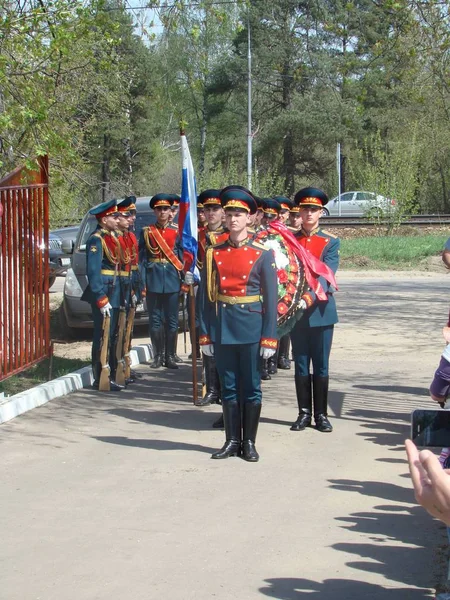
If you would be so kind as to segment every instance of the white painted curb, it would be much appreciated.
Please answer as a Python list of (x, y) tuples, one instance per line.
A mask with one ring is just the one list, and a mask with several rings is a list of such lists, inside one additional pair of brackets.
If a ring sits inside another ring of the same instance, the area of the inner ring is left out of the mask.
[[(84, 367), (76, 371), (40, 385), (19, 394), (5, 398), (0, 404), (0, 424), (4, 423), (32, 409), (45, 404), (49, 401), (89, 386), (92, 384), (92, 371), (91, 367)], [(130, 353), (132, 367), (154, 358), (151, 344), (144, 344), (133, 347)]]

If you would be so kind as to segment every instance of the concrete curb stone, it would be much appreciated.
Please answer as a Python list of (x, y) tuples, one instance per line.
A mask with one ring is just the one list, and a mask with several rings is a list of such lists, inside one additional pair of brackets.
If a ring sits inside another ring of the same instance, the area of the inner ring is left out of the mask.
[[(4, 423), (39, 406), (41, 406), (54, 399), (68, 394), (74, 391), (90, 386), (92, 383), (92, 368), (89, 366), (47, 382), (18, 394), (3, 399), (0, 404), (0, 424)], [(144, 344), (133, 347), (130, 353), (131, 361), (131, 365), (135, 366), (150, 360), (153, 356), (152, 348), (151, 344)]]

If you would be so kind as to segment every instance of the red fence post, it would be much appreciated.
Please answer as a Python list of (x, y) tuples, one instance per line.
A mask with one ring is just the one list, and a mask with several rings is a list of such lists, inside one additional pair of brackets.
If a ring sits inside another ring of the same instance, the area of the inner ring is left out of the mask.
[(37, 171), (32, 171), (24, 167), (18, 168), (0, 181), (0, 237), (0, 382), (13, 374), (18, 373), (50, 356), (50, 312), (48, 280), (49, 276), (49, 255), (48, 251), (49, 217), (48, 186), (48, 156), (38, 159), (39, 167)]

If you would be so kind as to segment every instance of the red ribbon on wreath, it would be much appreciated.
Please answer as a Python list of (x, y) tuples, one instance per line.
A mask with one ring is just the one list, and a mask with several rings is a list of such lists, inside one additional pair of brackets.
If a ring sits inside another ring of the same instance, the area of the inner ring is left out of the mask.
[(299, 259), (303, 265), (306, 279), (310, 288), (314, 291), (319, 300), (326, 301), (327, 297), (326, 293), (317, 278), (322, 277), (332, 286), (337, 290), (338, 289), (334, 273), (325, 263), (308, 252), (300, 245), (298, 241), (289, 229), (284, 224), (277, 220), (270, 222), (270, 227), (280, 234)]

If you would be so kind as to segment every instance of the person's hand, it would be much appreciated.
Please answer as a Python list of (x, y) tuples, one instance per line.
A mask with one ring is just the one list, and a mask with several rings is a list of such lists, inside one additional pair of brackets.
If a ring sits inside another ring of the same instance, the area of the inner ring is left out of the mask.
[(202, 351), (205, 356), (212, 357), (214, 356), (214, 345), (212, 344), (205, 344), (207, 345), (202, 345), (201, 348)]
[(260, 355), (264, 361), (270, 358), (276, 353), (276, 349), (267, 348), (265, 347), (261, 347), (260, 350)]
[(305, 300), (304, 299), (300, 299), (300, 301), (298, 303), (298, 308), (304, 310), (306, 310), (307, 306), (307, 304)]
[(192, 272), (189, 271), (185, 273), (184, 282), (188, 285), (193, 285), (194, 283), (194, 276)]
[(107, 316), (110, 317), (112, 308), (112, 305), (108, 302), (107, 304), (100, 308), (101, 313), (103, 316)]
[(132, 308), (136, 308), (138, 302), (137, 298), (135, 294), (132, 294), (131, 297), (130, 301), (131, 305)]
[(448, 526), (450, 525), (450, 470), (443, 470), (438, 459), (433, 453), (428, 450), (419, 451), (411, 440), (406, 440), (405, 443), (411, 477), (413, 483), (416, 501), (427, 510), (430, 514), (443, 522)]

